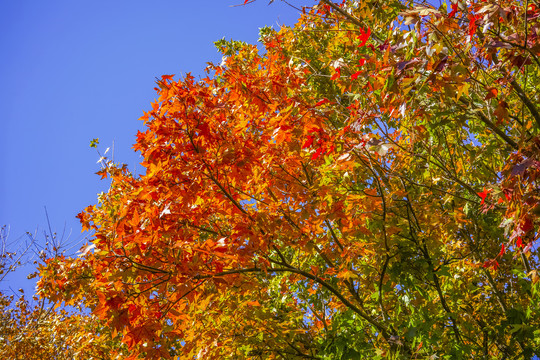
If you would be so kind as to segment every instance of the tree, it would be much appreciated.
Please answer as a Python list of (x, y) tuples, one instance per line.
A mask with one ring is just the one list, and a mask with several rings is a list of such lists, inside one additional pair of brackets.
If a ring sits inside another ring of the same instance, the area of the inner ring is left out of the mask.
[(208, 66), (208, 76), (198, 81), (188, 74), (179, 80), (168, 74), (156, 83), (159, 98), (142, 118), (148, 130), (138, 133), (134, 149), (141, 153), (146, 172), (138, 176), (107, 160), (99, 175), (111, 178), (111, 189), (79, 215), (84, 228), (94, 231), (92, 242), (79, 258), (54, 258), (42, 270), (41, 291), (53, 300), (84, 305), (121, 335), (133, 358), (283, 358), (287, 359), (426, 358), (513, 358), (539, 356), (540, 338), (537, 231), (540, 118), (538, 108), (540, 11), (535, 1), (483, 0), (434, 5), (396, 1), (345, 1), (340, 4), (325, 0), (305, 11), (294, 28), (261, 29), (264, 55), (255, 46), (233, 41), (216, 43), (224, 55), (222, 64)]
[[(43, 298), (39, 299), (35, 294), (29, 302), (25, 297), (22, 287), (16, 302), (14, 299), (16, 294), (10, 295), (2, 289), (0, 293), (0, 359), (22, 359), (29, 360), (56, 359), (60, 360), (69, 359), (105, 359), (122, 358), (122, 351), (126, 351), (119, 341), (114, 341), (108, 327), (104, 327), (96, 317), (86, 314), (80, 309), (76, 310), (56, 309)], [(28, 234), (28, 240), (21, 246), (8, 242), (8, 228), (3, 226), (0, 233), (0, 285), (10, 273), (15, 272), (20, 267), (31, 262), (34, 254), (41, 253), (42, 258), (56, 254), (61, 253), (61, 243), (55, 234), (51, 233), (45, 236), (51, 242), (43, 246), (37, 240), (35, 235)], [(30, 279), (38, 274), (30, 274)]]
[(28, 360), (55, 359), (61, 360), (74, 359), (109, 359), (124, 358), (128, 355), (122, 356), (122, 348), (120, 343), (112, 340), (108, 328), (101, 326), (95, 317), (62, 309), (56, 310), (42, 299), (33, 305), (23, 295), (13, 304), (13, 296), (7, 296), (0, 293), (0, 356), (5, 359), (24, 359)]

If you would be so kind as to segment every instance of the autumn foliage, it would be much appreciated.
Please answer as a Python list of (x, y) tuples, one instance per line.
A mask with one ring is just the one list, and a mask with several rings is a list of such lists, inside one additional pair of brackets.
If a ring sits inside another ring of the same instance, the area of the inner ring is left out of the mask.
[(539, 76), (540, 72), (540, 10), (537, 3), (502, 0), (459, 1), (436, 7), (397, 1), (344, 1), (338, 4), (325, 0), (305, 10), (293, 28), (261, 29), (262, 52), (255, 46), (233, 41), (216, 43), (223, 54), (222, 64), (208, 66), (206, 78), (163, 76), (157, 83), (158, 98), (142, 118), (147, 131), (138, 133), (134, 149), (142, 155), (145, 172), (139, 175), (107, 160), (99, 175), (111, 179), (111, 189), (79, 215), (84, 228), (94, 232), (92, 241), (78, 258), (52, 258), (41, 270), (40, 292), (53, 301), (86, 306), (129, 347), (130, 358), (232, 359), (529, 358), (540, 355), (540, 320), (538, 272), (538, 235), (540, 152)]
[(0, 358), (5, 359), (37, 360), (50, 359), (66, 360), (71, 359), (107, 360), (127, 356), (127, 351), (119, 341), (114, 341), (108, 329), (102, 326), (96, 318), (88, 314), (60, 309), (55, 309), (42, 300), (38, 302), (29, 301), (22, 296), (17, 301), (0, 293)]
[[(95, 317), (79, 308), (60, 308), (35, 294), (29, 300), (25, 297), (23, 288), (19, 288), (17, 292), (5, 283), (9, 274), (21, 271), (21, 267), (31, 263), (33, 259), (44, 259), (64, 251), (58, 246), (60, 242), (54, 233), (45, 236), (48, 241), (44, 244), (37, 241), (36, 234), (28, 234), (28, 241), (8, 240), (9, 228), (4, 225), (0, 230), (0, 359), (20, 360), (65, 360), (70, 359), (107, 360), (127, 356), (127, 349), (119, 340), (118, 336), (112, 336), (110, 329)], [(36, 272), (27, 275), (29, 279), (35, 278)]]

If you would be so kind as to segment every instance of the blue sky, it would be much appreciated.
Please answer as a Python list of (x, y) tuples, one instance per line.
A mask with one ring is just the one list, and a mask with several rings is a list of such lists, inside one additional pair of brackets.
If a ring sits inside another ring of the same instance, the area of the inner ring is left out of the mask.
[(212, 43), (222, 37), (256, 43), (259, 28), (268, 25), (293, 24), (298, 17), (297, 11), (278, 1), (269, 6), (267, 1), (259, 0), (246, 6), (232, 7), (244, 0), (218, 0), (196, 1), (176, 0), (148, 1), (71, 1), (0, 1), (0, 49), (4, 55), (0, 59), (0, 108), (2, 112), (0, 123), (0, 149), (2, 168), (0, 172), (0, 225), (10, 225), (10, 241), (21, 239), (27, 231), (46, 230), (47, 223), (43, 207), (47, 207), (53, 230), (72, 232), (70, 240), (73, 244), (83, 238), (75, 215), (85, 207), (96, 202), (96, 194), (107, 189), (107, 184), (94, 174), (99, 169), (97, 152), (88, 145), (93, 138), (99, 138), (101, 151), (113, 144), (115, 161), (125, 163), (131, 168), (140, 167), (138, 157), (131, 148), (137, 131), (143, 125), (138, 119), (155, 98), (154, 79), (164, 74), (182, 74), (188, 72), (201, 76), (207, 62), (220, 62), (221, 58)]

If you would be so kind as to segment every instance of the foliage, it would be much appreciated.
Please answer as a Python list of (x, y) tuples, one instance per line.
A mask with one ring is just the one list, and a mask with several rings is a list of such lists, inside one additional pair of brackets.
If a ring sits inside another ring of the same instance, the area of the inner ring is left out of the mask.
[(79, 258), (53, 258), (42, 269), (41, 291), (53, 301), (84, 305), (121, 335), (133, 358), (329, 359), (384, 358), (513, 358), (539, 356), (540, 326), (537, 237), (540, 202), (537, 179), (540, 170), (539, 59), (539, 7), (535, 1), (482, 0), (433, 5), (396, 1), (345, 1), (339, 4), (324, 0), (305, 11), (294, 28), (261, 29), (264, 55), (253, 45), (222, 41), (217, 44), (224, 55), (221, 65), (209, 65), (206, 78), (163, 76), (156, 89), (159, 98), (142, 118), (148, 130), (138, 133), (134, 149), (141, 153), (146, 172), (138, 176), (106, 160), (99, 174), (112, 180), (110, 190), (79, 215), (84, 228), (96, 233)]
[(105, 335), (99, 332), (103, 329), (96, 318), (84, 314), (70, 313), (63, 309), (55, 310), (42, 300), (34, 306), (22, 296), (13, 305), (13, 296), (8, 297), (0, 293), (0, 358), (5, 359), (25, 359), (29, 360), (56, 359), (114, 359), (119, 352), (117, 347), (119, 343), (110, 341), (110, 335), (105, 331)]
[[(15, 294), (8, 296), (4, 290), (0, 290), (0, 359), (11, 359), (39, 360), (48, 359), (105, 359), (124, 358), (126, 350), (118, 340), (114, 340), (109, 328), (102, 325), (96, 317), (85, 313), (78, 308), (68, 312), (65, 308), (57, 310), (44, 299), (39, 299), (34, 295), (32, 301), (26, 300), (22, 287), (17, 301), (14, 301)], [(61, 252), (61, 242), (54, 233), (44, 235), (48, 241), (44, 247), (37, 241), (35, 236), (28, 234), (28, 240), (22, 245), (17, 247), (16, 242), (8, 243), (8, 228), (4, 226), (1, 230), (0, 237), (0, 284), (11, 273), (32, 260), (32, 252), (36, 253), (39, 249), (43, 258)], [(36, 277), (35, 273), (28, 278)]]

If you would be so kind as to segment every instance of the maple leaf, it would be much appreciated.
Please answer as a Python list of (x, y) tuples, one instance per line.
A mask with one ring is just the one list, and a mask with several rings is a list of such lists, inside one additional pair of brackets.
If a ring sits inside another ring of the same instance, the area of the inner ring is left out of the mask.
[(479, 195), (481, 199), (482, 199), (480, 205), (483, 205), (487, 196), (492, 190), (493, 189), (487, 189), (483, 188), (485, 189), (481, 192), (477, 193), (478, 197)]
[(488, 89), (488, 93), (485, 98), (486, 101), (497, 96), (498, 92), (498, 90), (497, 89), (492, 87)]
[(161, 77), (163, 82), (168, 81), (172, 81), (174, 77), (174, 74), (170, 75), (162, 75)]
[(452, 11), (448, 14), (449, 19), (450, 17), (454, 17), (458, 10), (458, 3), (452, 3), (451, 6)]
[(433, 72), (436, 73), (443, 71), (444, 69), (447, 65), (449, 58), (448, 56), (444, 56), (434, 67), (434, 68)]
[(324, 104), (329, 103), (329, 100), (325, 98), (320, 100), (314, 105), (314, 107), (318, 107)]
[(499, 252), (498, 257), (502, 257), (504, 255), (505, 251), (505, 246), (506, 245), (502, 244), (500, 254)]
[(357, 46), (361, 47), (365, 46), (371, 35), (371, 30), (368, 26), (367, 29), (361, 28), (359, 30), (361, 34), (357, 37), (360, 41), (359, 45)]
[(339, 68), (336, 68), (334, 73), (331, 77), (331, 80), (335, 80), (339, 78), (341, 75), (341, 68), (337, 67)]
[(498, 102), (498, 105), (494, 112), (494, 114), (497, 118), (499, 123), (503, 122), (504, 120), (508, 118), (508, 105), (504, 100), (503, 102), (502, 100)]
[(302, 149), (308, 148), (309, 147), (313, 144), (314, 138), (312, 136), (308, 135), (307, 138), (306, 142), (303, 144)]
[(323, 147), (319, 147), (312, 155), (311, 159), (314, 160), (318, 159), (319, 157), (325, 153), (325, 148)]
[(475, 33), (477, 28), (477, 20), (481, 18), (481, 15), (478, 15), (468, 14), (467, 17), (469, 21), (469, 26), (468, 33), (470, 39)]
[(487, 260), (483, 265), (484, 268), (492, 268), (493, 270), (497, 270), (499, 267), (499, 263), (495, 260)]

